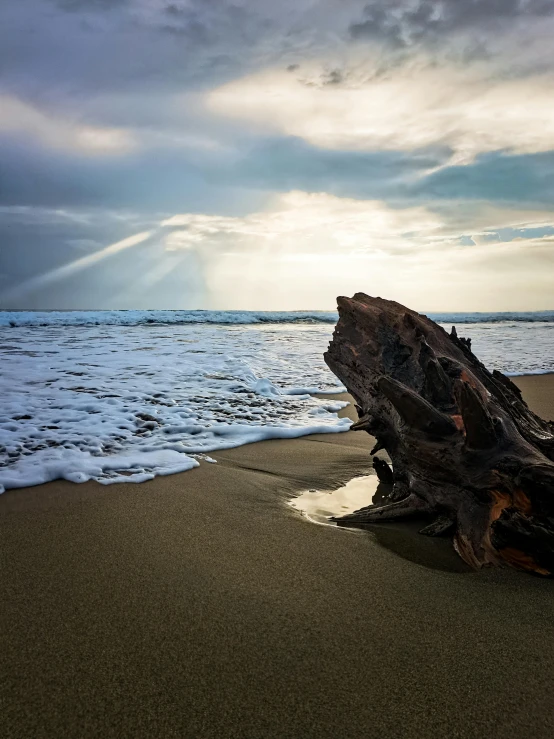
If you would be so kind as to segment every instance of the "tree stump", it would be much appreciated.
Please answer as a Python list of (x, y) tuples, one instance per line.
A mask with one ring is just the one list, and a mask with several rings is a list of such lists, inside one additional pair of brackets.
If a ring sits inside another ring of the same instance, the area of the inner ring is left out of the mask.
[(324, 360), (355, 400), (359, 421), (351, 428), (366, 431), (378, 439), (372, 454), (385, 449), (392, 462), (392, 470), (382, 458), (373, 459), (379, 479), (393, 483), (386, 505), (372, 505), (337, 520), (341, 525), (357, 526), (414, 515), (431, 514), (434, 520), (420, 532), (435, 535), (452, 532), (457, 553), (472, 567), (506, 564), (542, 575), (554, 574), (554, 425), (531, 412), (516, 385), (498, 371), (489, 372), (471, 351), (471, 340), (458, 337), (454, 327), (450, 334), (431, 320), (395, 302), (358, 293), (352, 298), (338, 297), (339, 320)]

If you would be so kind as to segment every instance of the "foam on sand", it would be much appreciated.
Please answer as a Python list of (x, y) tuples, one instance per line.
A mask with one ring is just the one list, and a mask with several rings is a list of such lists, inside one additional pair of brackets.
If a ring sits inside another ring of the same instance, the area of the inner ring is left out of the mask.
[(350, 422), (335, 415), (345, 402), (312, 398), (310, 391), (342, 391), (320, 357), (314, 360), (313, 346), (285, 328), (277, 332), (206, 326), (140, 326), (78, 327), (53, 325), (45, 328), (8, 328), (1, 338), (3, 361), (0, 387), (3, 403), (0, 412), (0, 489), (30, 486), (60, 478), (81, 482), (91, 479), (104, 483), (145, 481), (155, 476), (189, 470), (210, 452), (268, 439), (294, 438), (311, 433), (330, 433), (348, 430)]

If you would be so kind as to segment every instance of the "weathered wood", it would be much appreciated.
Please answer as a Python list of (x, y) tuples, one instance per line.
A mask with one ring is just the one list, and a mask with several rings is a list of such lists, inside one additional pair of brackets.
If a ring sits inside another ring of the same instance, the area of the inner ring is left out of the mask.
[(340, 520), (344, 525), (361, 525), (425, 512), (436, 519), (421, 532), (436, 536), (453, 529), (455, 548), (463, 559), (474, 567), (505, 564), (544, 575), (554, 574), (554, 425), (531, 412), (514, 383), (497, 371), (489, 372), (471, 351), (471, 340), (458, 337), (455, 327), (450, 334), (428, 318), (393, 302), (359, 293), (352, 298), (338, 298), (339, 320), (324, 360), (354, 397), (360, 420), (353, 428), (371, 433), (378, 441), (371, 454), (386, 450), (393, 468), (376, 456), (373, 462), (381, 480), (393, 484), (385, 505), (367, 507)]
[(380, 482), (386, 485), (394, 485), (394, 475), (392, 470), (387, 461), (378, 457), (374, 456), (373, 461), (373, 466), (375, 470), (377, 476)]

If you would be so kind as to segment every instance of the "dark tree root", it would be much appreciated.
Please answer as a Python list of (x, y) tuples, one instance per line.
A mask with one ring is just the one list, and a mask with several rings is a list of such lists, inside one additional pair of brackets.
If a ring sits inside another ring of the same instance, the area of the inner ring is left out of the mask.
[(455, 523), (450, 517), (444, 515), (440, 515), (431, 523), (421, 529), (419, 533), (427, 536), (436, 537), (447, 535), (453, 531)]
[(465, 561), (476, 568), (486, 565), (507, 565), (545, 575), (554, 574), (554, 424), (532, 414), (514, 383), (498, 371), (489, 372), (471, 351), (471, 340), (459, 338), (454, 328), (450, 335), (430, 319), (393, 302), (358, 293), (352, 299), (338, 298), (339, 320), (324, 360), (354, 397), (360, 420), (351, 428), (369, 433), (378, 439), (371, 453), (385, 450), (392, 463), (392, 469), (383, 458), (374, 457), (374, 466), (380, 481), (388, 486), (384, 505), (369, 506), (336, 520), (341, 525), (354, 526), (424, 514), (435, 517), (420, 533), (432, 536), (452, 534), (456, 550)]
[(367, 524), (379, 521), (387, 521), (402, 518), (407, 518), (424, 513), (427, 509), (426, 505), (421, 499), (411, 494), (409, 497), (403, 500), (382, 506), (368, 506), (345, 516), (330, 519), (341, 525)]
[[(377, 476), (380, 482), (386, 485), (392, 486), (394, 483), (394, 475), (392, 470), (388, 463), (384, 459), (374, 456), (373, 461), (373, 466), (375, 470)], [(370, 454), (375, 454), (374, 450)]]

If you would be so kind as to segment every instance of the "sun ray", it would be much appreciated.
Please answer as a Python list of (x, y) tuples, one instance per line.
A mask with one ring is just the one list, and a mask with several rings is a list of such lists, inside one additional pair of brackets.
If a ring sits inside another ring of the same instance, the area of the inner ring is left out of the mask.
[(70, 276), (91, 266), (119, 252), (142, 243), (152, 236), (155, 231), (143, 231), (107, 246), (99, 251), (81, 258), (55, 269), (51, 270), (20, 283), (2, 296), (4, 301), (16, 298), (22, 294), (53, 283)]

